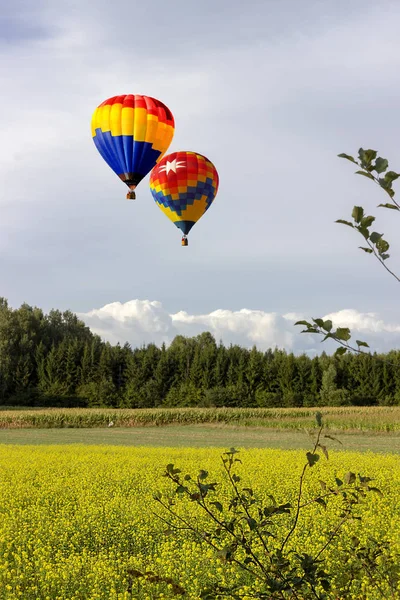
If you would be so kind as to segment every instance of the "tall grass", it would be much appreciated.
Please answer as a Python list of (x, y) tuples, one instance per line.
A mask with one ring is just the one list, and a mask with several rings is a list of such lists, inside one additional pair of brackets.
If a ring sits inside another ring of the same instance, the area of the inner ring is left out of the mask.
[(400, 431), (400, 407), (325, 407), (320, 409), (310, 408), (267, 409), (263, 408), (184, 408), (130, 409), (104, 409), (100, 408), (88, 409), (76, 408), (66, 409), (0, 410), (0, 428), (87, 428), (106, 427), (112, 422), (115, 427), (132, 427), (178, 425), (209, 424), (239, 426), (256, 426), (274, 429), (293, 429), (313, 427), (315, 422), (315, 414), (318, 409), (323, 414), (326, 427), (332, 430), (391, 432)]

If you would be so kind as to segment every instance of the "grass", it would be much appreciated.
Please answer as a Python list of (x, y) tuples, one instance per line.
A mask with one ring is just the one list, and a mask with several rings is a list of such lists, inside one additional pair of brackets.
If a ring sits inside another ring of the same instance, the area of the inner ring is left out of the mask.
[(207, 424), (222, 424), (239, 426), (294, 430), (313, 427), (315, 422), (315, 414), (318, 409), (323, 414), (325, 426), (332, 431), (391, 432), (400, 432), (400, 407), (324, 407), (320, 408), (179, 408), (135, 409), (110, 409), (96, 408), (90, 409), (74, 408), (66, 409), (50, 408), (0, 410), (0, 428), (89, 428), (106, 427), (111, 420), (115, 427), (130, 427)]
[[(289, 430), (267, 430), (263, 428), (201, 425), (172, 425), (167, 427), (105, 428), (74, 429), (70, 428), (58, 429), (12, 429), (0, 430), (0, 444), (27, 445), (49, 445), (75, 444), (98, 445), (162, 447), (217, 447), (228, 448), (232, 446), (246, 448), (310, 449), (310, 439), (305, 432)], [(343, 444), (329, 440), (330, 447), (339, 450), (349, 450), (362, 452), (387, 453), (400, 454), (400, 434), (360, 433), (342, 432), (338, 437)]]

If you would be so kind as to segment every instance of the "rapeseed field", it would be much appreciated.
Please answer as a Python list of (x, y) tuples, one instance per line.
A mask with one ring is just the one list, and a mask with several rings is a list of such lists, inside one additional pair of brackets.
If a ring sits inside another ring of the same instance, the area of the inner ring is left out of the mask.
[[(220, 562), (211, 549), (196, 542), (187, 531), (166, 535), (167, 525), (153, 513), (161, 511), (152, 496), (158, 491), (165, 494), (173, 488), (162, 475), (168, 463), (173, 463), (185, 472), (195, 474), (201, 469), (208, 469), (212, 480), (221, 481), (221, 495), (228, 494), (228, 487), (223, 477), (219, 449), (134, 448), (101, 446), (4, 446), (0, 448), (0, 598), (6, 600), (148, 600), (179, 597), (195, 600), (209, 583), (218, 581), (224, 584), (239, 583), (243, 599), (252, 584), (234, 565)], [(334, 598), (340, 598), (341, 577), (346, 567), (344, 560), (351, 536), (355, 535), (364, 543), (372, 536), (391, 542), (393, 554), (400, 551), (400, 457), (395, 455), (357, 454), (338, 451), (331, 454), (328, 462), (323, 458), (308, 472), (304, 490), (305, 501), (316, 493), (320, 479), (328, 482), (350, 470), (375, 478), (374, 485), (382, 490), (383, 497), (370, 493), (360, 509), (362, 520), (346, 525), (341, 535), (326, 552), (327, 567), (334, 575)], [(305, 456), (303, 451), (243, 450), (240, 454), (243, 464), (238, 466), (244, 482), (248, 481), (259, 496), (273, 494), (278, 502), (293, 502)], [(319, 506), (313, 506), (303, 512), (292, 543), (298, 550), (311, 553), (326, 540), (337, 513)], [(354, 581), (347, 598), (372, 600), (383, 597), (368, 587), (367, 580)], [(160, 578), (170, 579), (186, 592), (184, 596), (178, 595), (173, 583), (157, 582), (150, 583), (131, 576), (136, 571), (153, 571)], [(204, 518), (195, 505), (178, 499), (175, 509), (199, 522)], [(289, 531), (290, 517), (282, 515), (278, 524), (282, 531)]]

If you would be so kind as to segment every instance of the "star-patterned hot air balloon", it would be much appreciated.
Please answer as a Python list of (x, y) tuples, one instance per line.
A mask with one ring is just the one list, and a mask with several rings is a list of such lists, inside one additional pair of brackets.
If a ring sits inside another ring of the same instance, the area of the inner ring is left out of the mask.
[(151, 170), (166, 152), (172, 140), (174, 133), (174, 118), (170, 110), (160, 100), (147, 96), (129, 94), (111, 97), (100, 104), (93, 113), (91, 125), (93, 140), (100, 154), (111, 168), (130, 189), (126, 198), (135, 199), (134, 189)]
[(179, 151), (165, 156), (156, 166), (150, 174), (150, 189), (156, 203), (162, 211), (183, 233), (182, 246), (188, 246), (187, 235), (195, 224), (210, 207), (218, 191), (219, 179), (216, 168), (210, 160), (199, 153), (188, 151)]

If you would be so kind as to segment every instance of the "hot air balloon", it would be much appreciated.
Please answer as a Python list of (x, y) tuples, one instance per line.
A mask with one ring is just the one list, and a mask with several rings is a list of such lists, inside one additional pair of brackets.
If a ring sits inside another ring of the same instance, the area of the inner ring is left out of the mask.
[(194, 225), (210, 207), (218, 191), (219, 179), (216, 168), (209, 159), (199, 153), (188, 151), (179, 151), (163, 157), (150, 174), (150, 189), (156, 203), (162, 211), (183, 233), (182, 246), (188, 246), (187, 236)]
[(93, 113), (91, 125), (93, 140), (100, 154), (111, 168), (130, 189), (127, 195), (127, 199), (135, 199), (135, 189), (140, 182), (151, 170), (166, 152), (172, 140), (174, 132), (174, 119), (170, 110), (160, 101), (149, 96), (135, 95), (130, 94), (112, 97), (100, 104)]

